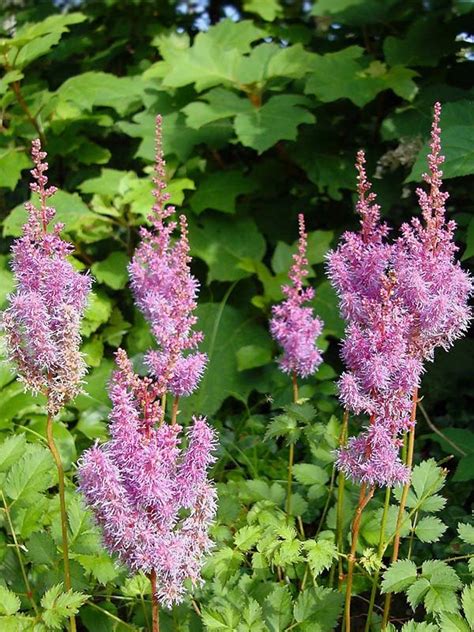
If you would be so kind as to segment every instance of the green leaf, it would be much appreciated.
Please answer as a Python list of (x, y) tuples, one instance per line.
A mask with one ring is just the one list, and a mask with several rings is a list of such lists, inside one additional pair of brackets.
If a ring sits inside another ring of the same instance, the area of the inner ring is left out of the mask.
[(264, 617), (270, 632), (284, 632), (292, 620), (292, 601), (290, 592), (288, 586), (274, 585), (271, 591), (266, 598), (263, 605), (263, 611)]
[(474, 584), (470, 584), (469, 586), (465, 586), (462, 592), (461, 599), (463, 609), (465, 617), (472, 629), (474, 629)]
[(272, 438), (286, 437), (288, 444), (295, 443), (298, 439), (301, 433), (300, 429), (298, 428), (296, 420), (291, 415), (280, 415), (272, 420), (267, 429), (264, 439), (265, 440)]
[(327, 472), (321, 467), (317, 465), (301, 463), (294, 465), (293, 469), (294, 477), (300, 483), (304, 485), (324, 485), (329, 479)]
[(377, 0), (319, 0), (314, 5), (310, 14), (317, 16), (331, 17), (335, 23), (355, 25), (360, 25), (384, 22), (384, 18), (388, 17), (393, 6), (397, 0), (386, 0), (382, 3)]
[(13, 615), (20, 609), (21, 603), (19, 597), (14, 593), (4, 586), (0, 585), (0, 614), (5, 615)]
[(428, 613), (438, 613), (443, 611), (450, 612), (457, 612), (458, 608), (458, 601), (456, 591), (460, 588), (461, 583), (455, 571), (445, 562), (438, 560), (430, 560), (423, 563), (422, 568), (422, 576), (428, 580), (430, 585), (429, 589), (424, 598), (424, 605)]
[(314, 578), (321, 574), (324, 570), (328, 570), (331, 568), (333, 561), (337, 559), (338, 555), (336, 546), (331, 540), (320, 538), (317, 540), (309, 540), (303, 543), (303, 547), (307, 554), (307, 560)]
[(78, 554), (74, 555), (74, 559), (76, 559), (87, 572), (91, 573), (94, 578), (100, 583), (104, 585), (114, 580), (118, 576), (119, 571), (113, 560), (105, 553), (98, 555), (90, 555)]
[(198, 222), (190, 221), (190, 234), (191, 254), (200, 258), (207, 264), (209, 269), (207, 282), (218, 281), (233, 281), (247, 277), (252, 273), (246, 262), (259, 262), (264, 256), (266, 247), (265, 240), (259, 231), (254, 219), (243, 217), (223, 217), (218, 215), (206, 217)]
[(469, 223), (467, 232), (466, 241), (466, 248), (463, 254), (462, 259), (463, 261), (468, 259), (474, 256), (474, 217)]
[(339, 593), (331, 589), (320, 587), (316, 587), (311, 589), (307, 589), (299, 593), (298, 597), (295, 603), (293, 614), (296, 622), (300, 624), (299, 628), (305, 632), (309, 632), (316, 630), (320, 630), (323, 632), (329, 632), (334, 629), (341, 612), (343, 600), (343, 596)]
[(14, 148), (12, 148), (0, 153), (0, 188), (2, 187), (14, 190), (21, 176), (22, 171), (31, 165), (31, 161), (25, 153)]
[(11, 499), (15, 501), (31, 499), (34, 495), (47, 489), (53, 484), (55, 468), (51, 454), (48, 449), (37, 444), (29, 444), (26, 449), (22, 458), (12, 466), (9, 472), (4, 485), (4, 493)]
[(404, 591), (407, 588), (415, 581), (417, 574), (416, 564), (410, 560), (398, 560), (392, 564), (383, 574), (383, 580), (381, 590), (382, 593), (396, 593)]
[(34, 565), (45, 564), (51, 567), (56, 565), (59, 555), (55, 544), (49, 533), (33, 532), (27, 544), (28, 553), (28, 557)]
[(435, 494), (443, 487), (445, 479), (445, 475), (442, 469), (436, 463), (434, 459), (430, 459), (420, 463), (413, 468), (411, 483), (412, 490), (409, 495), (407, 501), (407, 506), (411, 508), (421, 504), (421, 508), (423, 508), (423, 499)]
[(59, 630), (62, 629), (64, 620), (70, 616), (76, 614), (80, 608), (87, 600), (89, 596), (82, 593), (76, 592), (71, 589), (64, 593), (62, 584), (57, 584), (49, 589), (43, 596), (41, 600), (41, 606), (45, 609), (41, 617), (48, 627)]
[(458, 532), (461, 539), (466, 543), (470, 545), (474, 546), (474, 525), (463, 523), (458, 523)]
[(190, 200), (191, 207), (196, 214), (198, 214), (207, 209), (219, 210), (225, 213), (235, 213), (236, 199), (240, 196), (254, 191), (256, 187), (256, 182), (238, 170), (231, 170), (229, 171), (220, 171), (210, 174), (201, 182), (198, 185), (197, 191), (192, 196)]
[(95, 107), (100, 106), (111, 107), (120, 114), (125, 114), (134, 102), (138, 105), (142, 96), (144, 85), (139, 76), (129, 77), (120, 77), (104, 72), (90, 71), (70, 77), (61, 85), (57, 92), (61, 100), (72, 102), (84, 111), (90, 111)]
[(234, 537), (234, 542), (236, 547), (241, 551), (245, 552), (251, 549), (261, 537), (262, 531), (261, 527), (256, 525), (247, 525), (238, 530)]
[(227, 19), (221, 21), (206, 32), (198, 33), (191, 47), (179, 54), (163, 79), (163, 85), (170, 87), (180, 87), (194, 82), (197, 92), (216, 85), (236, 83), (236, 73), (241, 55), (249, 50), (252, 42), (266, 35), (263, 31), (254, 26), (251, 21), (245, 20), (235, 23)]
[(355, 105), (362, 107), (374, 99), (379, 92), (391, 88), (397, 95), (410, 100), (415, 96), (417, 88), (412, 79), (418, 73), (400, 66), (389, 69), (379, 61), (370, 62), (365, 56), (363, 48), (356, 46), (350, 46), (336, 52), (315, 56), (311, 73), (308, 78), (305, 93), (314, 94), (323, 102), (330, 102), (343, 98), (349, 98)]
[(117, 251), (109, 254), (106, 259), (95, 263), (92, 265), (91, 270), (99, 282), (103, 283), (116, 290), (124, 288), (128, 280), (128, 270), (127, 268), (129, 261), (127, 254), (123, 252)]
[(236, 355), (237, 357), (237, 363), (238, 371), (248, 370), (268, 364), (271, 360), (271, 353), (269, 349), (255, 345), (245, 345), (238, 350)]
[(439, 628), (434, 624), (423, 622), (416, 622), (411, 620), (406, 623), (402, 626), (401, 632), (439, 632)]
[(307, 100), (301, 96), (285, 94), (271, 97), (264, 105), (248, 114), (237, 114), (234, 123), (235, 131), (240, 142), (245, 146), (250, 147), (262, 153), (281, 140), (295, 140), (298, 132), (298, 126), (304, 123), (313, 123), (315, 119), (314, 115), (301, 106), (307, 104)]
[(26, 442), (24, 434), (18, 434), (16, 435), (12, 435), (6, 438), (0, 445), (0, 472), (4, 472), (8, 470), (10, 466), (20, 459), (20, 458), (24, 453), (26, 445)]
[(313, 307), (315, 311), (322, 319), (324, 323), (324, 332), (340, 339), (344, 334), (344, 323), (339, 313), (338, 298), (336, 293), (329, 281), (325, 280), (316, 289), (315, 297), (312, 302)]
[(426, 516), (421, 519), (416, 526), (415, 533), (419, 540), (423, 542), (437, 542), (446, 530), (447, 526), (438, 518), (434, 516)]
[(212, 556), (211, 560), (215, 574), (217, 578), (224, 587), (226, 585), (234, 574), (240, 567), (244, 559), (244, 556), (242, 552), (227, 547), (223, 547)]
[(453, 48), (452, 36), (450, 31), (433, 16), (424, 16), (410, 24), (404, 37), (399, 38), (392, 36), (386, 37), (383, 46), (386, 62), (391, 65), (414, 66), (428, 66), (436, 67), (441, 57), (448, 54)]
[(244, 3), (244, 10), (251, 13), (255, 13), (267, 21), (273, 21), (281, 11), (281, 7), (278, 0), (246, 0)]
[(459, 614), (453, 613), (448, 613), (442, 612), (439, 616), (439, 622), (442, 627), (441, 628), (443, 632), (472, 632), (472, 628), (467, 623)]
[(88, 303), (81, 326), (81, 333), (86, 337), (97, 330), (100, 326), (108, 321), (112, 313), (112, 301), (104, 292), (98, 291), (93, 291), (90, 295)]
[(229, 90), (219, 87), (210, 90), (200, 98), (203, 100), (193, 102), (185, 106), (182, 110), (186, 116), (186, 122), (188, 126), (194, 129), (198, 129), (207, 124), (224, 118), (233, 117), (240, 113), (246, 114), (252, 112), (252, 106), (249, 99), (241, 97)]

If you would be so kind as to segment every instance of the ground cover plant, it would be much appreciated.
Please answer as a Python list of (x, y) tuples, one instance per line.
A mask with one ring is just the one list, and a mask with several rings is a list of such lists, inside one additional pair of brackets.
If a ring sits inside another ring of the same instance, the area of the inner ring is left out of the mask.
[(1, 303), (0, 430), (0, 630), (174, 631), (461, 631), (474, 630), (474, 528), (469, 497), (473, 475), (472, 392), (473, 345), (469, 330), (470, 265), (474, 254), (472, 40), (473, 6), (456, 0), (417, 2), (357, 0), (206, 2), (91, 1), (53, 2), (5, 1), (0, 9), (0, 115)]

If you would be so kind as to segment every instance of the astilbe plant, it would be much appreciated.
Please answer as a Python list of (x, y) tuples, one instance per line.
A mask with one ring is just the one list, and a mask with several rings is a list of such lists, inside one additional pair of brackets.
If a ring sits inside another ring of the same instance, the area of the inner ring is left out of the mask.
[[(86, 371), (86, 366), (80, 350), (80, 325), (91, 288), (91, 277), (75, 270), (68, 258), (74, 247), (60, 237), (63, 224), (56, 223), (51, 231), (47, 231), (55, 215), (55, 209), (47, 203), (57, 190), (55, 186), (48, 186), (46, 152), (42, 151), (40, 140), (33, 140), (31, 153), (34, 165), (30, 190), (38, 196), (39, 206), (30, 201), (25, 204), (29, 217), (23, 228), (22, 236), (15, 241), (12, 247), (12, 267), (17, 286), (8, 299), (9, 305), (2, 315), (2, 327), (10, 360), (16, 365), (19, 377), (26, 389), (36, 393), (42, 393), (47, 399), (47, 434), (48, 444), (57, 466), (61, 514), (65, 583), (67, 589), (71, 588), (68, 553), (67, 523), (63, 465), (53, 437), (53, 417), (81, 391), (81, 383)], [(75, 631), (75, 620), (71, 617), (71, 629)]]
[[(337, 465), (344, 474), (361, 484), (359, 503), (355, 514), (346, 593), (346, 630), (350, 629), (350, 596), (352, 573), (361, 513), (377, 486), (403, 485), (392, 559), (397, 560), (401, 527), (408, 490), (414, 447), (414, 431), (419, 388), (425, 360), (432, 360), (436, 347), (449, 348), (455, 339), (465, 333), (471, 317), (468, 300), (472, 290), (472, 280), (455, 259), (456, 247), (453, 240), (455, 223), (445, 219), (447, 193), (441, 191), (442, 182), (440, 130), (439, 126), (441, 107), (439, 103), (435, 104), (428, 163), (430, 172), (422, 177), (429, 185), (429, 191), (417, 190), (423, 221), (416, 217), (402, 226), (400, 237), (387, 243), (388, 227), (380, 221), (380, 210), (365, 173), (363, 152), (359, 152), (357, 160), (359, 200), (356, 207), (361, 217), (361, 227), (359, 233), (346, 233), (337, 249), (328, 256), (329, 276), (340, 298), (341, 312), (347, 323), (341, 353), (348, 370), (340, 377), (340, 400), (346, 408), (357, 414), (366, 413), (370, 419), (368, 428), (338, 451)], [(406, 462), (402, 463), (399, 454), (403, 434), (409, 431), (409, 438)], [(387, 599), (384, 616), (384, 626), (387, 621), (390, 604)]]
[[(280, 304), (273, 306), (270, 324), (270, 332), (275, 341), (281, 346), (283, 353), (278, 362), (281, 369), (284, 373), (291, 375), (293, 386), (293, 397), (295, 403), (298, 399), (298, 377), (305, 378), (314, 373), (322, 361), (322, 355), (316, 344), (318, 337), (321, 333), (324, 325), (321, 319), (313, 314), (313, 308), (306, 304), (314, 298), (314, 289), (310, 287), (304, 287), (304, 280), (308, 276), (307, 237), (303, 213), (297, 217), (299, 221), (299, 230), (298, 251), (293, 256), (293, 264), (289, 272), (289, 279), (291, 283), (282, 286), (282, 291), (286, 299)], [(286, 505), (287, 515), (291, 514), (292, 478), (292, 472), (294, 459), (294, 444), (291, 442), (289, 452), (287, 501)]]
[[(215, 432), (203, 417), (195, 417), (186, 433), (189, 445), (183, 448), (183, 428), (176, 422), (178, 397), (190, 393), (196, 388), (207, 358), (195, 350), (202, 335), (193, 331), (198, 284), (190, 272), (185, 217), (180, 217), (181, 235), (177, 241), (171, 241), (177, 223), (164, 221), (174, 212), (174, 207), (166, 207), (167, 195), (164, 191), (165, 166), (161, 146), (161, 118), (158, 116), (155, 185), (155, 203), (151, 217), (153, 230), (142, 230), (142, 240), (130, 266), (132, 286), (137, 303), (150, 323), (159, 347), (159, 351), (150, 351), (146, 356), (151, 375), (142, 378), (135, 374), (125, 351), (119, 350), (116, 355), (118, 370), (114, 372), (109, 389), (112, 406), (110, 417), (111, 440), (102, 445), (95, 445), (84, 454), (79, 465), (80, 488), (102, 531), (105, 547), (133, 572), (142, 571), (151, 577), (154, 630), (158, 625), (157, 601), (168, 607), (181, 602), (185, 594), (185, 581), (200, 584), (200, 572), (205, 554), (213, 547), (208, 531), (216, 513), (216, 491), (208, 476), (208, 468), (214, 462)], [(174, 394), (171, 423), (165, 420), (166, 392)]]

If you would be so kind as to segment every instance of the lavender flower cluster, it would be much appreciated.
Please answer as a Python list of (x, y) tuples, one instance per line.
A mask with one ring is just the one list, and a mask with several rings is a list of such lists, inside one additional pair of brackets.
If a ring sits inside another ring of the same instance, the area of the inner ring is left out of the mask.
[(303, 287), (304, 278), (308, 275), (307, 244), (307, 236), (305, 229), (304, 216), (299, 214), (299, 234), (298, 251), (293, 257), (294, 262), (289, 273), (290, 285), (283, 285), (282, 290), (287, 299), (280, 304), (273, 306), (272, 311), (273, 316), (270, 322), (270, 331), (274, 339), (283, 348), (283, 355), (279, 360), (279, 364), (283, 372), (296, 376), (305, 377), (313, 374), (322, 361), (322, 356), (316, 345), (316, 340), (322, 331), (323, 323), (320, 318), (314, 317), (312, 308), (304, 305), (314, 298), (314, 289), (310, 287)]
[(15, 241), (12, 247), (12, 266), (16, 281), (16, 290), (9, 297), (9, 306), (2, 314), (2, 325), (10, 358), (18, 369), (19, 377), (27, 389), (37, 393), (42, 393), (48, 398), (48, 413), (53, 416), (68, 402), (80, 392), (82, 379), (86, 372), (86, 366), (80, 351), (80, 325), (91, 288), (91, 276), (76, 271), (67, 258), (73, 251), (73, 246), (59, 237), (64, 225), (56, 223), (51, 233), (47, 229), (55, 215), (55, 209), (48, 205), (48, 199), (58, 190), (53, 186), (48, 186), (46, 155), (41, 149), (40, 140), (34, 140), (32, 146), (32, 156), (34, 167), (31, 172), (34, 181), (30, 185), (31, 190), (39, 196), (39, 209), (31, 202), (26, 203), (28, 218), (21, 237)]
[(185, 592), (184, 583), (187, 578), (194, 585), (200, 582), (200, 572), (204, 556), (213, 546), (207, 532), (216, 512), (216, 491), (207, 478), (207, 469), (214, 460), (212, 453), (216, 443), (215, 433), (202, 417), (194, 417), (192, 426), (187, 430), (189, 444), (186, 450), (180, 445), (181, 425), (161, 423), (162, 413), (156, 399), (157, 389), (151, 378), (140, 378), (134, 374), (131, 364), (124, 351), (119, 349), (116, 356), (118, 367), (111, 380), (110, 395), (113, 406), (110, 416), (110, 431), (112, 439), (104, 445), (95, 445), (83, 455), (79, 468), (80, 488), (102, 531), (104, 544), (110, 553), (114, 553), (132, 571), (155, 572), (157, 579), (157, 596), (160, 602), (169, 607), (182, 600)]
[(129, 267), (132, 288), (136, 302), (150, 325), (159, 347), (159, 351), (153, 350), (147, 353), (145, 360), (152, 375), (158, 380), (161, 394), (168, 391), (175, 396), (190, 395), (195, 389), (204, 371), (207, 361), (207, 355), (195, 350), (202, 339), (202, 333), (192, 329), (198, 320), (193, 313), (196, 307), (196, 299), (199, 283), (190, 273), (189, 266), (190, 259), (186, 216), (180, 215), (179, 222), (181, 231), (180, 238), (173, 245), (171, 238), (177, 222), (164, 222), (176, 211), (172, 205), (166, 205), (170, 195), (165, 191), (165, 165), (162, 148), (161, 129), (161, 117), (157, 117), (155, 176), (154, 180), (155, 188), (153, 193), (155, 201), (150, 218), (154, 230), (141, 229), (141, 242)]
[(400, 236), (392, 242), (386, 241), (390, 230), (380, 219), (380, 210), (365, 173), (363, 152), (359, 152), (357, 159), (359, 197), (356, 209), (361, 217), (359, 233), (345, 232), (338, 248), (328, 255), (329, 276), (340, 298), (341, 312), (347, 323), (345, 337), (342, 344), (342, 356), (348, 370), (341, 376), (339, 383), (341, 401), (347, 409), (370, 416), (369, 426), (358, 436), (350, 439), (347, 446), (339, 451), (337, 462), (339, 468), (355, 481), (371, 485), (390, 486), (408, 481), (409, 472), (399, 458), (401, 435), (415, 423), (412, 411), (426, 360), (432, 360), (436, 346), (447, 348), (466, 331), (471, 317), (468, 300), (472, 290), (472, 280), (455, 259), (456, 246), (453, 241), (455, 223), (445, 219), (447, 194), (441, 191), (442, 182), (440, 132), (440, 104), (436, 104), (431, 135), (431, 150), (428, 157), (429, 173), (422, 176), (429, 186), (429, 191), (417, 190), (423, 221), (416, 217), (402, 226)]
[(156, 598), (168, 608), (184, 599), (186, 579), (194, 586), (200, 582), (200, 572), (206, 553), (213, 547), (208, 531), (216, 512), (216, 491), (208, 476), (208, 468), (214, 461), (213, 451), (216, 445), (216, 434), (203, 417), (195, 417), (187, 432), (188, 448), (182, 446), (182, 429), (173, 416), (171, 424), (165, 423), (164, 402), (168, 391), (177, 397), (191, 394), (196, 387), (206, 364), (206, 355), (195, 350), (203, 335), (192, 329), (197, 320), (194, 314), (198, 284), (190, 272), (186, 220), (180, 216), (181, 237), (173, 243), (172, 236), (177, 222), (165, 222), (176, 210), (166, 204), (168, 196), (165, 190), (165, 165), (161, 144), (161, 117), (157, 117), (156, 136), (155, 203), (151, 217), (152, 230), (142, 229), (142, 240), (129, 267), (132, 287), (137, 304), (149, 322), (160, 349), (145, 354), (151, 376), (141, 377), (135, 374), (125, 351), (119, 350), (116, 355), (118, 369), (113, 375), (109, 390), (112, 406), (110, 417), (111, 440), (102, 445), (96, 445), (83, 454), (78, 469), (80, 488), (102, 531), (105, 547), (132, 571), (142, 571), (156, 578)]

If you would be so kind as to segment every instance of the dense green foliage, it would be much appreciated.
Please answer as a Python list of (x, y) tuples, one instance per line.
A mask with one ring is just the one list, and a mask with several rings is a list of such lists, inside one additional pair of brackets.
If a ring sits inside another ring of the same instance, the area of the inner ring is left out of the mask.
[[(150, 208), (154, 117), (161, 112), (172, 200), (189, 217), (193, 270), (202, 283), (198, 316), (210, 362), (198, 392), (181, 403), (180, 418), (185, 424), (191, 411), (209, 415), (220, 434), (219, 460), (214, 469), (220, 499), (215, 552), (205, 569), (206, 585), (183, 605), (161, 616), (162, 631), (328, 631), (337, 628), (343, 601), (338, 589), (338, 554), (335, 541), (337, 480), (332, 464), (342, 422), (334, 380), (339, 372), (338, 341), (343, 332), (335, 296), (324, 274), (324, 256), (343, 230), (356, 225), (353, 209), (355, 152), (362, 146), (368, 151), (369, 175), (384, 175), (374, 183), (386, 218), (397, 225), (417, 211), (414, 190), (422, 172), (433, 102), (443, 102), (442, 134), (449, 211), (458, 224), (457, 238), (465, 265), (474, 257), (474, 207), (471, 195), (474, 170), (474, 91), (472, 83), (474, 5), (467, 0), (320, 0), (316, 3), (278, 0), (211, 3), (121, 0), (71, 2), (63, 12), (56, 2), (6, 2), (0, 7), (0, 67), (0, 213), (4, 239), (0, 252), (1, 308), (12, 285), (8, 254), (11, 238), (20, 235), (28, 197), (29, 142), (40, 135), (48, 152), (51, 182), (60, 187), (53, 201), (75, 250), (74, 262), (94, 275), (94, 293), (83, 327), (84, 349), (90, 369), (84, 391), (55, 424), (55, 433), (67, 471), (73, 591), (63, 592), (57, 495), (51, 457), (44, 443), (46, 419), (42, 399), (25, 394), (6, 363), (0, 364), (0, 481), (3, 507), (0, 537), (0, 630), (60, 630), (70, 613), (79, 610), (80, 629), (95, 632), (123, 631), (147, 626), (149, 618), (149, 583), (143, 576), (129, 578), (101, 548), (99, 536), (74, 489), (74, 461), (94, 440), (106, 438), (109, 403), (106, 387), (117, 346), (124, 346), (139, 367), (143, 352), (153, 344), (148, 327), (132, 303), (126, 267)], [(474, 434), (470, 431), (474, 345), (468, 337), (438, 356), (423, 379), (414, 471), (400, 560), (384, 573), (382, 591), (392, 593), (396, 630), (467, 632), (474, 627), (474, 592), (467, 560), (474, 544), (467, 497), (474, 474)], [(314, 271), (315, 309), (326, 323), (321, 342), (326, 360), (316, 375), (300, 385), (301, 403), (292, 405), (291, 381), (279, 372), (267, 326), (271, 305), (279, 300), (297, 238), (297, 212), (304, 212), (309, 230), (309, 259)], [(353, 610), (363, 630), (372, 576), (381, 569), (377, 553), (384, 493), (379, 491), (363, 515)], [(285, 514), (288, 444), (295, 444), (296, 460), (291, 524)], [(344, 547), (359, 489), (348, 483), (344, 497)], [(389, 552), (397, 515), (396, 493), (392, 496), (385, 535)], [(25, 574), (31, 585), (36, 614), (25, 588)], [(380, 629), (378, 609), (371, 630)]]

